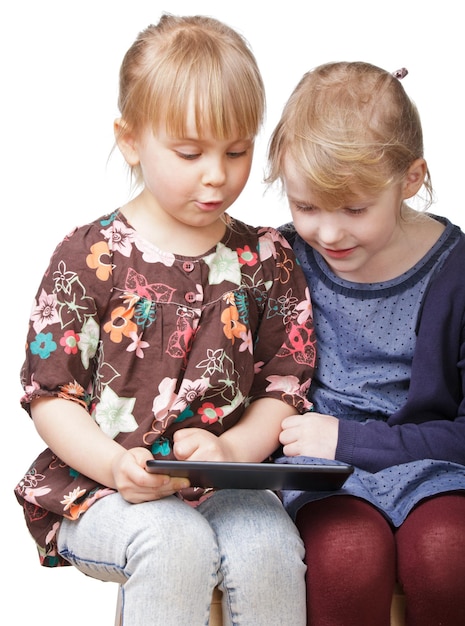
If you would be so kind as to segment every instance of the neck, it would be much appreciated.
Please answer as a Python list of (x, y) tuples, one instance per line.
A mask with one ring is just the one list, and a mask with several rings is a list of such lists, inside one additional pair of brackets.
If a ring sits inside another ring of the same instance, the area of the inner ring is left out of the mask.
[(210, 224), (203, 226), (193, 226), (173, 219), (162, 211), (154, 211), (144, 200), (142, 193), (121, 208), (122, 213), (141, 237), (163, 251), (178, 255), (195, 257), (205, 254), (222, 239), (226, 231), (226, 217), (222, 216)]

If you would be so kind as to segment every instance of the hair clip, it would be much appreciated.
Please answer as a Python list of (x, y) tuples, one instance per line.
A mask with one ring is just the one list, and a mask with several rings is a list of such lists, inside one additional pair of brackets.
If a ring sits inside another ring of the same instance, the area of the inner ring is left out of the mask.
[(399, 80), (403, 79), (408, 74), (408, 70), (406, 68), (402, 68), (397, 70), (392, 73), (392, 76), (398, 79)]

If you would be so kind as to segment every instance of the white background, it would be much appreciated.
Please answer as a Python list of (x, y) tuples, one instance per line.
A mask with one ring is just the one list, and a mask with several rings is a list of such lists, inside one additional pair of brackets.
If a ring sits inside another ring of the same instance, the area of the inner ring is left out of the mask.
[(19, 406), (19, 370), (23, 359), (26, 324), (35, 291), (55, 245), (74, 226), (95, 218), (128, 200), (129, 184), (119, 153), (110, 154), (113, 146), (112, 122), (118, 113), (116, 106), (118, 71), (123, 55), (141, 29), (157, 21), (163, 11), (180, 14), (208, 14), (228, 22), (249, 40), (263, 73), (268, 99), (268, 120), (257, 144), (254, 169), (245, 192), (230, 213), (251, 223), (279, 225), (289, 219), (288, 209), (275, 191), (264, 195), (263, 174), (267, 141), (288, 96), (304, 72), (322, 62), (364, 60), (393, 71), (404, 66), (410, 71), (403, 85), (419, 107), (424, 127), (425, 150), (438, 200), (432, 210), (465, 227), (462, 193), (464, 128), (463, 113), (463, 85), (464, 65), (463, 24), (458, 5), (450, 0), (430, 4), (421, 0), (378, 2), (359, 0), (260, 2), (165, 0), (160, 2), (139, 0), (82, 0), (78, 2), (59, 0), (3, 2), (0, 17), (1, 75), (1, 179), (3, 242), (1, 247), (3, 280), (2, 314), (3, 457), (1, 463), (2, 583), (2, 622), (43, 626), (52, 624), (112, 626), (117, 586), (88, 579), (71, 568), (52, 570), (41, 567), (12, 490), (42, 446), (26, 413)]

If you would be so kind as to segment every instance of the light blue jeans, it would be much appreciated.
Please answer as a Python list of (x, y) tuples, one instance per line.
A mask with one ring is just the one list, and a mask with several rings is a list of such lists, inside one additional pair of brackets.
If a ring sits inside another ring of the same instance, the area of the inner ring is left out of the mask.
[(276, 495), (268, 491), (240, 490), (221, 490), (194, 508), (174, 496), (155, 501), (130, 505), (116, 492), (95, 503), (78, 521), (65, 520), (60, 530), (58, 543), (60, 554), (82, 572), (94, 578), (121, 584), (123, 592), (123, 626), (207, 626), (209, 619), (209, 610), (213, 589), (217, 584), (223, 592), (223, 617), (225, 625), (242, 626), (306, 626), (306, 601), (304, 553), (303, 543), (296, 528)]

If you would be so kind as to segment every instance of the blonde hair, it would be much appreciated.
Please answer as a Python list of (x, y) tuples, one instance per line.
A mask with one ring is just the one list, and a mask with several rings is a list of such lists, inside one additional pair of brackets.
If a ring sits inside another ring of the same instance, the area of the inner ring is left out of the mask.
[[(413, 161), (423, 157), (423, 142), (421, 122), (416, 106), (408, 97), (399, 79), (379, 67), (363, 62), (337, 62), (322, 65), (305, 74), (291, 95), (270, 140), (268, 154), (268, 184), (284, 178), (284, 159), (290, 159), (298, 174), (306, 179), (318, 197), (333, 207), (352, 201), (359, 192), (379, 193), (393, 181), (403, 179)], [(424, 185), (430, 205), (432, 201), (432, 189), (430, 175), (427, 169)]]
[(181, 137), (185, 136), (186, 114), (189, 105), (193, 102), (197, 129), (200, 136), (206, 128), (218, 139), (226, 139), (236, 134), (243, 138), (255, 138), (262, 124), (265, 110), (265, 94), (263, 82), (254, 56), (247, 42), (240, 34), (216, 19), (204, 16), (176, 16), (164, 14), (156, 25), (151, 25), (141, 32), (127, 52), (121, 65), (118, 104), (122, 119), (135, 135), (149, 125), (156, 129), (162, 124), (168, 133)]

